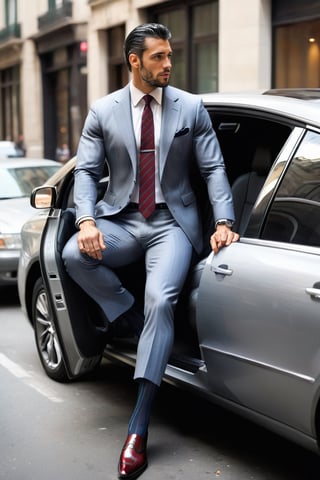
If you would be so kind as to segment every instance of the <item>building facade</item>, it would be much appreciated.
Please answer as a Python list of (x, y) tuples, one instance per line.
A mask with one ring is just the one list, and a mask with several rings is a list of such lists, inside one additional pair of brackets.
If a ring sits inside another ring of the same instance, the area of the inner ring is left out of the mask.
[(68, 145), (71, 155), (75, 153), (88, 105), (95, 99), (126, 84), (129, 77), (123, 58), (122, 47), (126, 34), (138, 24), (147, 21), (154, 21), (166, 24), (174, 34), (171, 43), (174, 51), (171, 84), (199, 94), (210, 91), (244, 91), (291, 87), (320, 87), (320, 2), (315, 0), (214, 0), (36, 0), (3, 0), (0, 4), (0, 140), (6, 139), (15, 140), (23, 134), (28, 156), (54, 158), (58, 147)]

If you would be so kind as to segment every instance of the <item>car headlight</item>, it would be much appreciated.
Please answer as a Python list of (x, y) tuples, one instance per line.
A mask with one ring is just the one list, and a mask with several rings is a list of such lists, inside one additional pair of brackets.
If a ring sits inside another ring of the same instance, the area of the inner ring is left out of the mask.
[(0, 234), (0, 250), (7, 249), (21, 249), (21, 237), (20, 233), (13, 233), (11, 234)]

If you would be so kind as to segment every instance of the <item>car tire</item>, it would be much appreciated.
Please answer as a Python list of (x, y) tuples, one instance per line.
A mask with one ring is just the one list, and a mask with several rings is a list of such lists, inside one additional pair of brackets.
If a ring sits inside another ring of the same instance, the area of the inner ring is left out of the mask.
[(33, 291), (32, 302), (32, 317), (34, 328), (35, 340), (37, 349), (41, 363), (47, 375), (52, 379), (59, 382), (66, 382), (70, 381), (64, 363), (63, 354), (59, 340), (57, 336), (52, 313), (48, 299), (48, 295), (43, 282), (42, 278), (39, 278), (35, 284)]

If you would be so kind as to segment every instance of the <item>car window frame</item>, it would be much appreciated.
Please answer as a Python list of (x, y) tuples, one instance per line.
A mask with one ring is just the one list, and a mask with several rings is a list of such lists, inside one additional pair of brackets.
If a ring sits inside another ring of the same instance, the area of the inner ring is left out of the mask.
[(307, 130), (305, 127), (295, 126), (280, 152), (272, 167), (259, 195), (251, 214), (248, 225), (243, 237), (254, 238), (260, 238), (264, 227), (265, 221), (282, 179), (290, 165), (293, 158), (302, 141)]
[[(273, 202), (276, 202), (278, 198), (278, 192), (282, 185), (282, 181), (285, 177), (292, 163), (296, 158), (296, 156), (299, 152), (300, 148), (304, 142), (310, 132), (316, 133), (320, 137), (320, 129), (309, 125), (308, 124), (304, 130), (303, 128), (303, 133), (300, 138), (298, 143), (295, 147), (292, 153), (291, 157), (286, 163), (282, 171), (277, 180), (275, 189), (274, 189), (272, 198), (269, 202), (268, 207), (265, 211), (263, 222), (261, 224), (259, 235), (262, 240), (267, 240), (271, 242), (280, 243), (287, 245), (300, 245), (304, 250), (310, 247), (312, 252), (314, 248), (319, 250), (320, 246), (305, 243), (298, 243), (292, 242), (282, 241), (275, 239), (271, 239), (263, 238), (263, 233), (264, 233), (269, 216), (272, 211)], [(280, 195), (280, 201), (284, 198)], [(308, 199), (305, 199), (306, 203), (308, 203)], [(310, 201), (310, 205), (314, 202)], [(297, 197), (297, 202), (300, 199)], [(275, 211), (277, 210), (275, 207)]]

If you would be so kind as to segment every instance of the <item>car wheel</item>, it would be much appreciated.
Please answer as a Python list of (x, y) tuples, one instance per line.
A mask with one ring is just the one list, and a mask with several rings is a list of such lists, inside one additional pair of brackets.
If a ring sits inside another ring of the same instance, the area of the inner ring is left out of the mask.
[(63, 358), (63, 354), (53, 321), (53, 317), (48, 300), (48, 296), (42, 278), (39, 278), (36, 283), (33, 290), (32, 305), (32, 317), (34, 328), (35, 340), (39, 356), (43, 367), (47, 375), (54, 380), (61, 382), (65, 382), (69, 381)]

